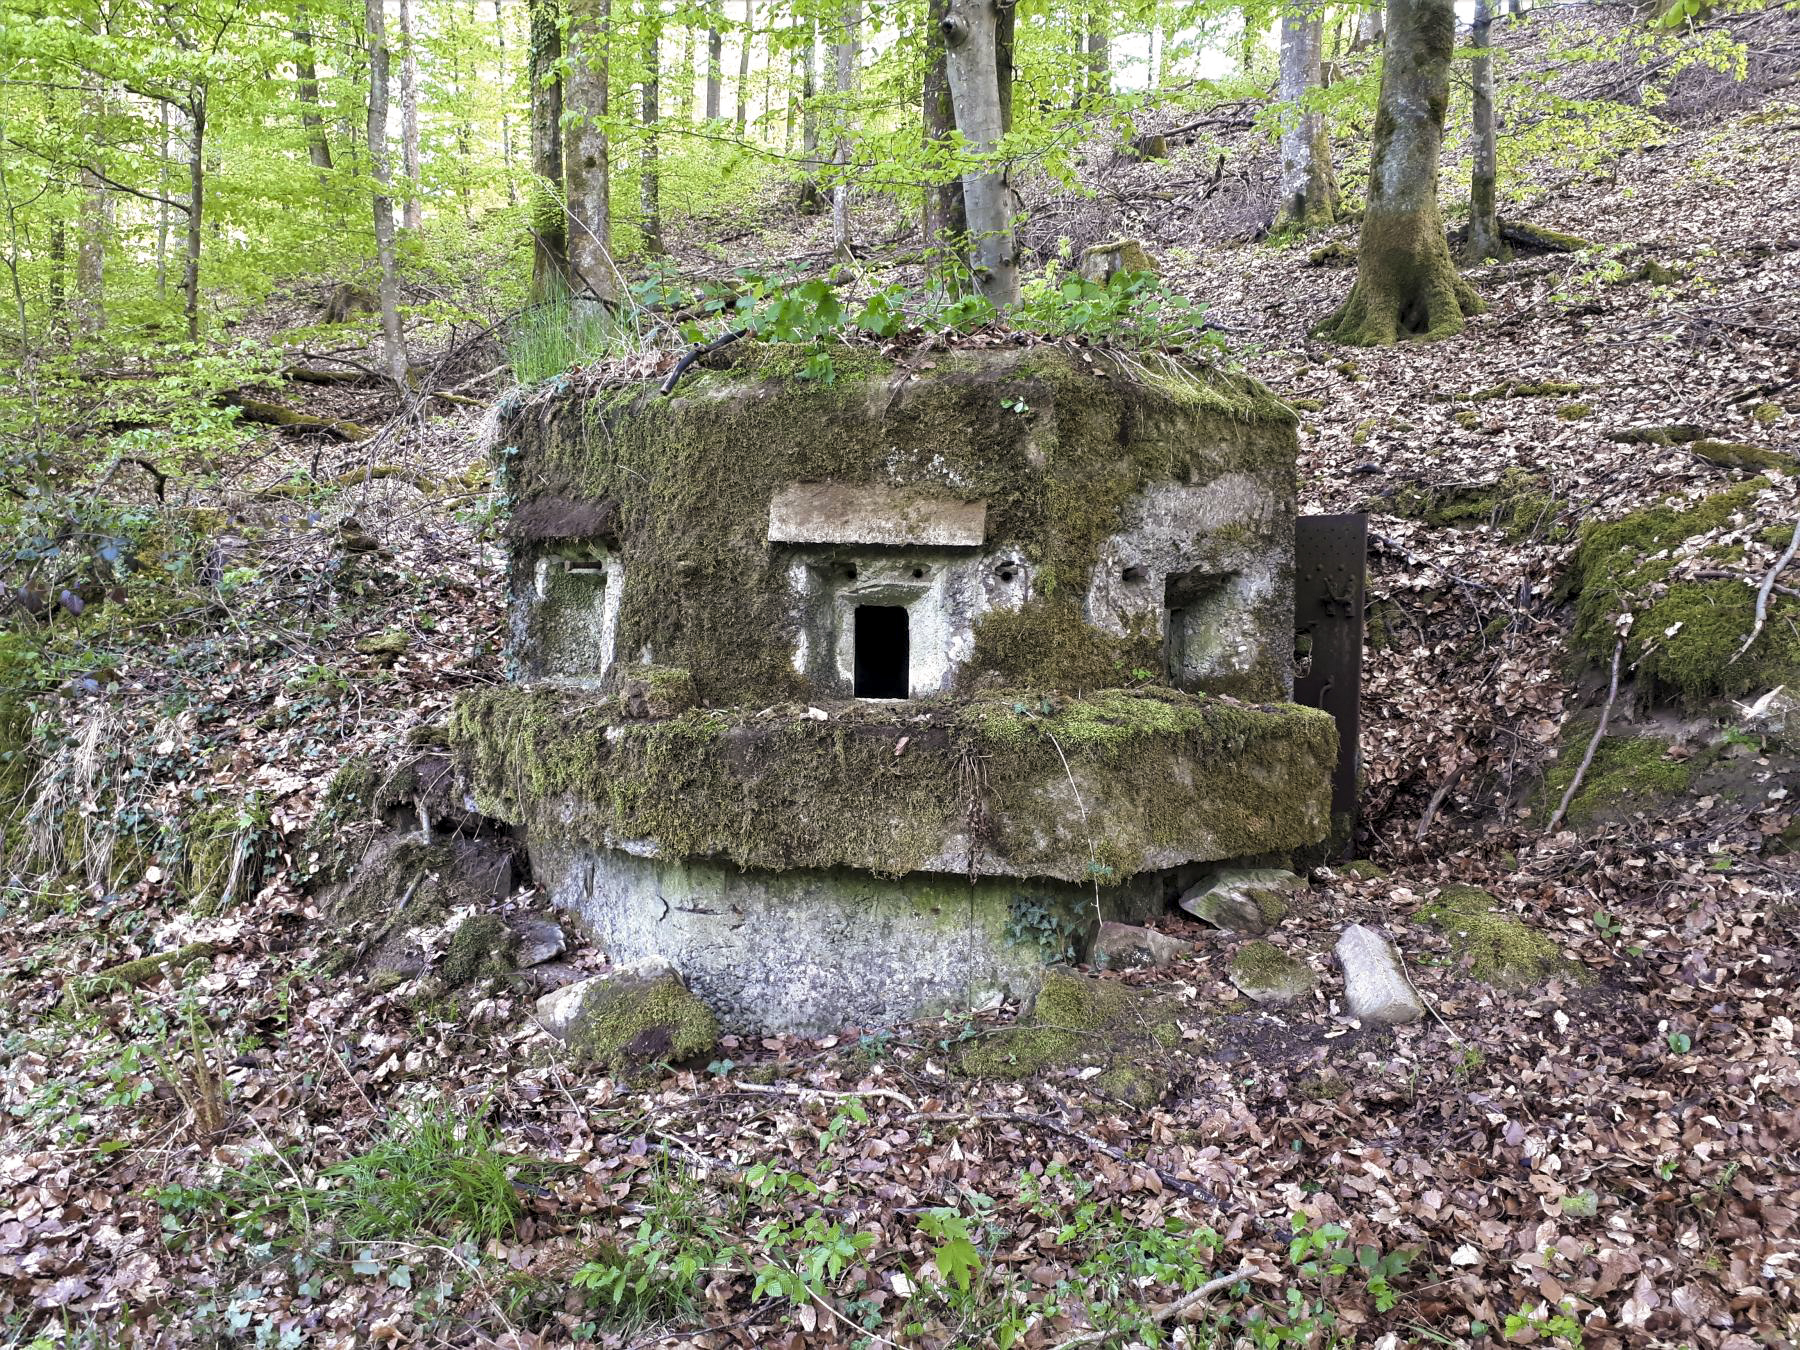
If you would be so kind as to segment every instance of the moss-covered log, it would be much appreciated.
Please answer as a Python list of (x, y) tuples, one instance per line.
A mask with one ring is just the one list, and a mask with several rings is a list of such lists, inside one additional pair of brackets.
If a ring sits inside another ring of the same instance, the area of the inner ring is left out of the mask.
[(1436, 339), (1461, 333), (1465, 317), (1484, 308), (1472, 288), (1460, 278), (1451, 258), (1438, 203), (1438, 165), (1455, 33), (1455, 14), (1450, 0), (1389, 0), (1385, 58), (1355, 285), (1344, 302), (1316, 331), (1319, 337), (1355, 345), (1386, 345), (1402, 339)]
[(314, 416), (274, 403), (252, 397), (241, 392), (233, 392), (221, 396), (219, 402), (224, 406), (237, 408), (244, 420), (285, 430), (320, 431), (346, 442), (362, 441), (373, 434), (370, 429), (345, 419)]

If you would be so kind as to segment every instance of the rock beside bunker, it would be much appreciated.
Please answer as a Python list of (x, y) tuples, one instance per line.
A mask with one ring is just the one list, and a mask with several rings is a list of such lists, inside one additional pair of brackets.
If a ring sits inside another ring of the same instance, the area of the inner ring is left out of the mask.
[(1267, 941), (1259, 939), (1245, 944), (1232, 959), (1228, 972), (1232, 984), (1248, 998), (1257, 1003), (1274, 1006), (1290, 1003), (1307, 996), (1317, 987), (1317, 975), (1305, 962), (1283, 951)]
[(552, 1036), (564, 1042), (575, 1057), (618, 1076), (639, 1076), (652, 1065), (684, 1061), (707, 1054), (717, 1045), (718, 1027), (710, 1008), (686, 989), (678, 974), (665, 962), (649, 960), (618, 968), (558, 989), (537, 1000), (536, 1019)]
[(1222, 930), (1256, 936), (1267, 932), (1286, 918), (1289, 908), (1287, 898), (1305, 885), (1298, 876), (1280, 868), (1224, 869), (1184, 893), (1177, 902), (1181, 908), (1198, 919)]
[(1369, 1025), (1387, 1026), (1413, 1022), (1424, 1016), (1424, 1008), (1405, 973), (1396, 948), (1384, 934), (1362, 925), (1352, 925), (1341, 935), (1334, 952), (1344, 974), (1347, 1008), (1352, 1016)]
[(1101, 924), (1093, 949), (1091, 963), (1095, 968), (1118, 971), (1164, 966), (1180, 958), (1191, 950), (1190, 944), (1149, 928), (1108, 921)]

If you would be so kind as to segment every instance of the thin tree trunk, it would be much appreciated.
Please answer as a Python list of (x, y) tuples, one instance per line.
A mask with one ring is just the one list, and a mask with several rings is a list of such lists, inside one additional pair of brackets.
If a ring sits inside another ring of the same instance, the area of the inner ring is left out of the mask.
[(408, 392), (408, 360), (400, 323), (394, 212), (389, 192), (390, 172), (387, 133), (390, 55), (385, 40), (384, 0), (364, 0), (369, 54), (369, 89), (367, 115), (367, 139), (373, 182), (372, 213), (380, 270), (379, 297), (387, 369), (402, 396)]
[(568, 211), (566, 225), (571, 289), (575, 295), (606, 302), (617, 301), (620, 294), (612, 251), (609, 147), (604, 123), (609, 113), (609, 47), (612, 0), (568, 0), (568, 50), (566, 100), (567, 126), (564, 159)]
[(799, 54), (798, 44), (791, 44), (791, 38), (787, 56), (786, 87), (789, 93), (786, 102), (785, 125), (783, 139), (783, 154), (792, 152), (798, 122), (799, 100), (795, 93)]
[(839, 178), (832, 192), (833, 239), (835, 248), (841, 256), (850, 253), (850, 186), (846, 175), (851, 156), (851, 135), (854, 128), (850, 108), (855, 88), (857, 60), (860, 48), (858, 33), (862, 19), (862, 0), (848, 0), (843, 14), (841, 35), (834, 45), (834, 87), (838, 100), (839, 129), (834, 148), (834, 163), (839, 168)]
[(62, 216), (58, 215), (51, 222), (48, 247), (49, 272), (48, 283), (48, 296), (51, 321), (57, 324), (64, 316), (66, 295), (67, 237), (66, 226)]
[(170, 111), (168, 102), (159, 101), (158, 191), (155, 278), (158, 301), (165, 301), (167, 297), (167, 269), (170, 222)]
[(187, 336), (190, 341), (198, 341), (198, 308), (204, 215), (205, 141), (207, 122), (207, 102), (205, 93), (195, 93), (191, 98), (187, 111), (189, 123), (189, 183), (183, 282), (184, 312)]
[(644, 133), (644, 144), (639, 183), (640, 189), (641, 231), (645, 253), (658, 257), (665, 252), (660, 207), (659, 137), (660, 12), (652, 6), (647, 8), (642, 34), (643, 79), (641, 111)]
[(401, 111), (402, 172), (406, 181), (402, 212), (402, 224), (407, 230), (418, 231), (422, 222), (422, 204), (419, 191), (420, 161), (417, 84), (417, 65), (411, 17), (411, 0), (399, 0), (398, 18), (402, 49), (400, 80)]
[[(925, 68), (922, 95), (924, 137), (928, 151), (934, 148), (948, 159), (954, 146), (955, 117), (950, 88), (943, 22), (949, 11), (949, 0), (928, 0)], [(940, 272), (959, 257), (967, 226), (960, 175), (927, 185), (924, 196), (923, 231), (927, 249), (935, 252)]]
[[(110, 193), (100, 175), (84, 165), (80, 173), (82, 192), (78, 218), (76, 262), (75, 320), (78, 332), (93, 336), (104, 329), (106, 321), (105, 269), (107, 241), (112, 207)], [(97, 85), (83, 95), (82, 122), (85, 126), (88, 153), (97, 155), (105, 137), (103, 128), (108, 104), (104, 88)]]
[(802, 87), (802, 156), (804, 164), (798, 206), (803, 214), (816, 214), (822, 206), (817, 178), (820, 164), (818, 153), (820, 134), (818, 112), (815, 101), (817, 96), (818, 29), (816, 20), (808, 19)]
[(1501, 239), (1497, 208), (1497, 132), (1492, 61), (1488, 55), (1492, 14), (1490, 0), (1474, 0), (1471, 46), (1480, 53), (1472, 62), (1472, 164), (1469, 225), (1463, 261), (1478, 266), (1490, 260), (1507, 258), (1509, 252)]
[(754, 27), (754, 0), (745, 0), (745, 24), (739, 56), (735, 110), (735, 126), (741, 137), (746, 131), (748, 119), (748, 95)]
[(557, 0), (528, 0), (529, 36), (530, 129), (533, 177), (530, 220), (534, 244), (532, 298), (542, 301), (565, 285), (568, 267), (566, 214), (563, 193), (561, 46)]
[(1359, 49), (1382, 42), (1385, 34), (1384, 9), (1379, 5), (1363, 12), (1359, 20), (1355, 45)]
[(1322, 337), (1359, 345), (1381, 345), (1405, 338), (1443, 338), (1463, 331), (1465, 316), (1481, 311), (1481, 301), (1456, 272), (1449, 253), (1438, 203), (1438, 164), (1455, 36), (1453, 0), (1388, 0), (1384, 62), (1355, 283), (1345, 302), (1318, 327)]
[(1005, 132), (1010, 81), (1000, 79), (1001, 50), (1005, 44), (1001, 24), (1001, 6), (994, 0), (950, 0), (950, 11), (943, 23), (947, 49), (947, 69), (957, 124), (970, 153), (981, 161), (970, 166), (963, 175), (964, 202), (972, 241), (972, 268), (979, 291), (999, 310), (1011, 309), (1019, 299), (1019, 275), (1013, 228), (1013, 202), (1003, 166), (994, 160)]
[(696, 91), (699, 85), (702, 73), (696, 64), (697, 58), (696, 34), (693, 25), (683, 23), (682, 28), (682, 43), (679, 65), (682, 75), (678, 83), (678, 91), (675, 103), (675, 115), (684, 123), (693, 121), (696, 108)]
[(1302, 106), (1310, 91), (1323, 87), (1321, 4), (1316, 1), (1304, 11), (1286, 15), (1281, 19), (1279, 95), (1286, 107), (1280, 142), (1281, 160), (1280, 199), (1274, 228), (1304, 231), (1332, 223), (1337, 213), (1337, 190), (1331, 162), (1331, 145), (1321, 113)]
[[(709, 6), (709, 26), (707, 32), (707, 64), (705, 84), (704, 117), (709, 122), (718, 120), (721, 116), (722, 82), (723, 37), (717, 11)], [(714, 4), (722, 4), (722, 0), (714, 0)]]
[(1242, 29), (1240, 35), (1239, 63), (1241, 71), (1248, 73), (1254, 71), (1261, 48), (1263, 35), (1268, 21), (1266, 15), (1257, 13), (1246, 7), (1242, 11)]
[[(518, 199), (516, 179), (514, 171), (514, 154), (512, 126), (510, 113), (512, 102), (511, 97), (502, 97), (500, 109), (503, 166), (505, 171), (508, 206), (516, 206)], [(500, 82), (503, 87), (508, 83), (508, 66), (506, 49), (505, 20), (501, 0), (493, 0), (494, 11), (497, 64)]]
[(1160, 84), (1165, 39), (1160, 12), (1160, 6), (1156, 6), (1149, 34), (1148, 71), (1148, 86), (1155, 90)]
[(313, 42), (307, 8), (301, 5), (295, 12), (296, 73), (301, 122), (306, 134), (309, 158), (313, 167), (323, 173), (332, 170), (333, 162), (323, 119), (319, 111), (319, 92)]
[(1094, 99), (1105, 97), (1111, 90), (1110, 40), (1105, 9), (1096, 1), (1087, 12), (1085, 55), (1087, 97)]

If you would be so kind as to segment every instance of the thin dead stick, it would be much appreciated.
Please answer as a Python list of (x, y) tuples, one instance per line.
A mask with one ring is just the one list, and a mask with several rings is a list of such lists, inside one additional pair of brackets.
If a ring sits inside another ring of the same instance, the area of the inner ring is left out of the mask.
[(732, 1089), (752, 1093), (789, 1096), (807, 1099), (840, 1100), (855, 1098), (880, 1098), (890, 1100), (913, 1112), (918, 1112), (917, 1104), (896, 1090), (880, 1088), (844, 1092), (778, 1084), (757, 1084), (729, 1078), (724, 1084)]
[[(1164, 1324), (1177, 1319), (1215, 1294), (1255, 1274), (1254, 1267), (1245, 1266), (1232, 1273), (1217, 1277), (1168, 1304), (1154, 1310), (1150, 1316), (1156, 1324)], [(1120, 1334), (1116, 1329), (1086, 1332), (1060, 1342), (1053, 1350), (1070, 1350), (1074, 1347), (1098, 1345)]]
[(1552, 833), (1559, 828), (1572, 801), (1581, 786), (1607, 728), (1611, 713), (1617, 696), (1622, 655), (1625, 639), (1622, 633), (1617, 640), (1612, 660), (1609, 692), (1598, 723), (1581, 761), (1546, 828), (1546, 833)]
[(1758, 638), (1766, 623), (1769, 600), (1777, 577), (1788, 565), (1800, 549), (1800, 518), (1796, 518), (1791, 538), (1785, 551), (1764, 577), (1759, 588), (1753, 629), (1727, 664), (1734, 663), (1744, 655)]
[(1444, 801), (1463, 775), (1466, 765), (1461, 761), (1459, 745), (1459, 761), (1433, 795), (1416, 829), (1415, 842), (1423, 842), (1434, 818)]

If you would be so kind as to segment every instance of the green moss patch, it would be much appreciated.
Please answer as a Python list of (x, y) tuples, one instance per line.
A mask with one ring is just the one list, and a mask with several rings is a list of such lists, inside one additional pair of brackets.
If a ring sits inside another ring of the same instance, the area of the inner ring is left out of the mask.
[(1335, 869), (1357, 880), (1370, 880), (1385, 879), (1389, 874), (1387, 870), (1374, 862), (1363, 859), (1357, 859), (1337, 865)]
[(472, 983), (479, 979), (509, 974), (514, 968), (512, 959), (517, 950), (517, 936), (499, 916), (491, 914), (476, 914), (465, 919), (454, 932), (447, 952), (438, 972), (446, 985), (456, 987)]
[(1753, 445), (1712, 439), (1702, 439), (1693, 442), (1689, 448), (1695, 456), (1717, 467), (1758, 473), (1772, 469), (1785, 473), (1791, 473), (1800, 468), (1800, 461), (1793, 456)]
[(1473, 401), (1489, 401), (1507, 398), (1570, 396), (1582, 393), (1582, 387), (1579, 383), (1563, 381), (1545, 380), (1541, 381), (1511, 381), (1479, 390), (1468, 396)]
[(1405, 488), (1394, 498), (1393, 513), (1442, 527), (1463, 528), (1494, 525), (1510, 538), (1523, 537), (1553, 525), (1558, 509), (1556, 500), (1546, 491), (1544, 483), (1523, 469), (1509, 468), (1490, 484), (1475, 486)]
[[(1692, 779), (1689, 764), (1667, 758), (1668, 743), (1649, 737), (1606, 737), (1600, 742), (1578, 794), (1572, 799), (1566, 820), (1577, 829), (1604, 821), (1621, 819), (1635, 811), (1652, 810), (1686, 793)], [(1543, 796), (1545, 813), (1554, 811), (1577, 768), (1591, 736), (1591, 720), (1583, 731), (1580, 719), (1565, 732), (1562, 752), (1547, 774)]]
[[(564, 688), (514, 687), (473, 690), (460, 698), (452, 719), (452, 740), (484, 813), (575, 844), (605, 848), (647, 841), (668, 857), (712, 857), (770, 870), (848, 866), (891, 876), (916, 871), (963, 872), (974, 837), (978, 870), (1112, 885), (1180, 858), (1227, 859), (1282, 851), (1324, 836), (1337, 730), (1322, 712), (1291, 707), (1260, 709), (1169, 691), (1104, 691), (1083, 700), (1003, 695), (910, 705), (902, 721), (890, 707), (865, 703), (832, 704), (822, 721), (795, 707), (761, 712), (696, 710), (658, 721), (623, 720), (613, 699)], [(1069, 785), (1073, 775), (1084, 803), (1106, 803), (1103, 826), (1086, 818)]]
[(1641, 697), (1670, 695), (1693, 707), (1722, 696), (1737, 696), (1783, 684), (1800, 686), (1800, 601), (1778, 595), (1771, 600), (1767, 624), (1755, 643), (1738, 659), (1735, 654), (1754, 626), (1755, 590), (1732, 579), (1671, 580), (1680, 549), (1689, 542), (1721, 527), (1752, 523), (1755, 499), (1768, 483), (1758, 478), (1684, 507), (1661, 507), (1583, 528), (1565, 588), (1575, 599), (1574, 644), (1597, 666), (1609, 665), (1615, 641), (1617, 615), (1628, 612), (1635, 616), (1624, 654), (1636, 672)]
[(1518, 988), (1538, 984), (1554, 978), (1578, 978), (1581, 967), (1561, 955), (1556, 943), (1501, 907), (1490, 893), (1467, 885), (1444, 886), (1436, 900), (1418, 910), (1414, 918), (1447, 934), (1455, 957), (1466, 962), (1473, 977), (1495, 985)]
[(640, 1079), (655, 1065), (684, 1063), (710, 1053), (717, 1044), (719, 1031), (714, 1014), (672, 972), (640, 977), (627, 972), (588, 982), (577, 1014), (564, 1034), (567, 1045), (578, 1059), (604, 1068), (615, 1076)]
[(966, 1046), (956, 1060), (957, 1071), (972, 1077), (1017, 1080), (1049, 1070), (1100, 1067), (1102, 1072), (1090, 1080), (1099, 1091), (1138, 1104), (1150, 1104), (1161, 1097), (1170, 1078), (1166, 1064), (1183, 1039), (1173, 1013), (1156, 998), (1119, 983), (1062, 971), (1048, 973), (1025, 1022), (993, 1031)]

